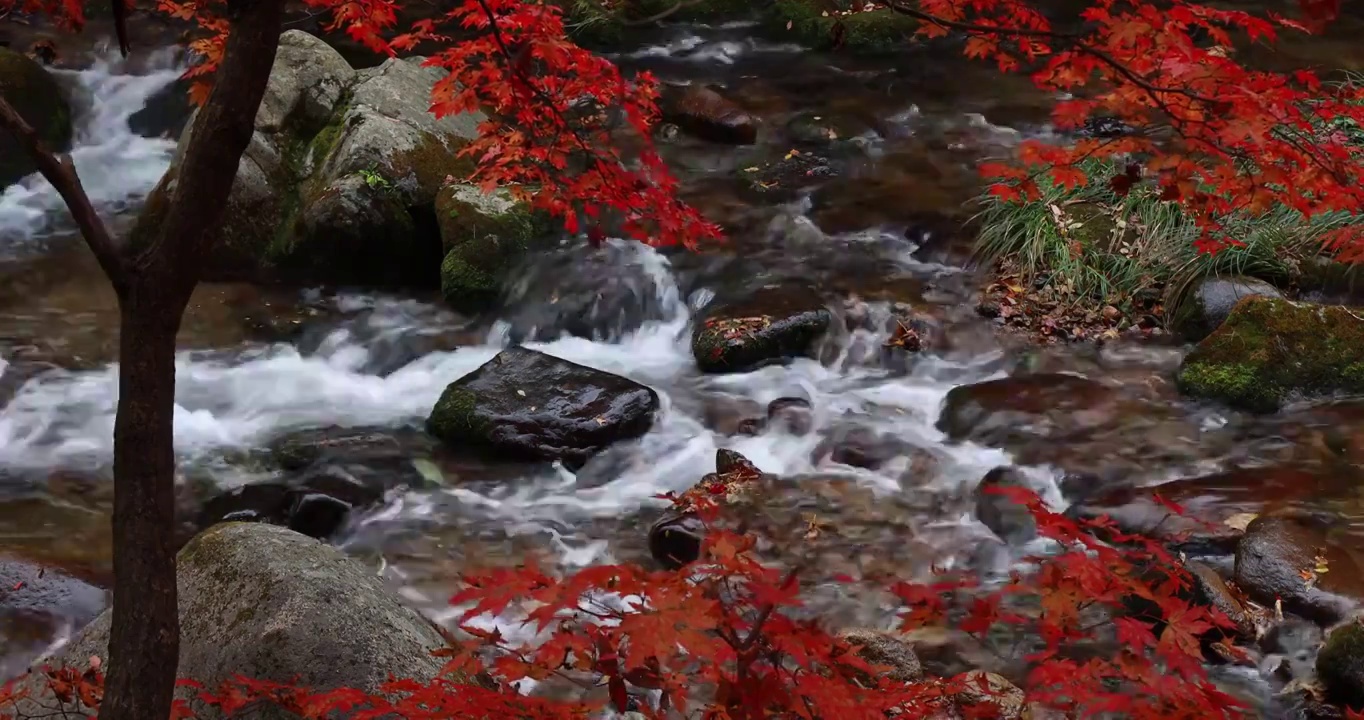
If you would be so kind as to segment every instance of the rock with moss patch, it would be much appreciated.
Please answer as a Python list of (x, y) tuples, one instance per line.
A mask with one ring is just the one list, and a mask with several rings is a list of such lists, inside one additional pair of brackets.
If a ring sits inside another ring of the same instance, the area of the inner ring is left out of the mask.
[(721, 94), (705, 86), (694, 84), (679, 88), (671, 86), (666, 88), (661, 103), (663, 119), (678, 126), (683, 131), (701, 139), (713, 142), (746, 145), (756, 143), (759, 122), (755, 117)]
[(1328, 635), (1316, 661), (1317, 674), (1332, 701), (1355, 710), (1364, 710), (1364, 623), (1359, 619), (1354, 619), (1336, 628)]
[(486, 311), (499, 296), (509, 272), (528, 249), (549, 235), (550, 224), (544, 215), (533, 211), (503, 188), (488, 194), (475, 185), (457, 184), (442, 188), (435, 199), (435, 209), (444, 255), (440, 276), (442, 296), (451, 307), (462, 312), (475, 313)]
[(575, 469), (609, 445), (641, 436), (650, 430), (660, 399), (651, 388), (619, 376), (516, 345), (501, 352), (479, 368), (450, 384), (439, 398), (427, 420), (428, 431), (445, 443), (459, 447), (475, 447), (494, 455), (524, 460), (558, 460)]
[(830, 325), (832, 315), (818, 294), (810, 288), (797, 285), (771, 285), (737, 301), (717, 303), (708, 310), (704, 320), (695, 328), (692, 338), (692, 352), (699, 369), (708, 373), (746, 372), (790, 358), (808, 356)]
[(817, 49), (838, 49), (864, 54), (891, 52), (905, 47), (918, 27), (917, 20), (885, 8), (865, 10), (863, 3), (844, 0), (777, 0), (766, 10), (766, 23), (774, 36), (789, 39), (800, 44)]
[[(322, 690), (346, 686), (373, 693), (391, 676), (425, 682), (437, 676), (443, 663), (429, 652), (446, 644), (430, 622), (401, 603), (374, 572), (333, 548), (284, 528), (254, 523), (226, 523), (199, 534), (182, 549), (177, 560), (181, 646), (177, 677), (192, 678), (213, 689), (236, 675)], [(85, 668), (91, 656), (106, 658), (111, 616), (105, 612), (53, 658), (53, 663)], [(191, 688), (177, 690), (202, 719), (223, 717), (202, 705)], [(272, 720), (297, 717), (279, 708), (261, 706), (250, 716)]]
[(1184, 360), (1177, 377), (1178, 388), (1190, 396), (1221, 401), (1244, 410), (1272, 412), (1289, 400), (1337, 393), (1350, 394), (1364, 393), (1364, 318), (1351, 308), (1298, 303), (1276, 298), (1250, 296), (1238, 302), (1222, 325), (1194, 348)]
[[(21, 53), (0, 46), (0, 87), (4, 92), (4, 97), (14, 108), (36, 131), (49, 148), (64, 152), (69, 148), (73, 133), (71, 110), (63, 90), (55, 78), (38, 62)], [(0, 190), (37, 171), (22, 145), (8, 132), (0, 133)]]
[[(284, 34), (263, 102), (255, 119), (255, 132), (240, 164), (229, 200), (222, 236), (204, 273), (209, 280), (247, 280), (293, 284), (348, 284), (374, 286), (437, 287), (442, 250), (434, 209), (435, 196), (448, 177), (466, 178), (474, 165), (457, 153), (476, 137), (481, 114), (465, 113), (438, 119), (428, 111), (430, 91), (443, 73), (421, 65), (423, 58), (389, 59), (377, 67), (356, 71), (321, 38), (294, 29)], [(182, 136), (172, 168), (148, 200), (148, 209), (132, 236), (139, 243), (157, 224), (175, 184), (179, 164), (193, 130), (193, 121)]]
[(1225, 321), (1232, 309), (1241, 299), (1251, 296), (1282, 298), (1282, 294), (1271, 284), (1255, 278), (1234, 276), (1230, 277), (1208, 277), (1200, 281), (1190, 291), (1172, 321), (1171, 328), (1187, 340), (1198, 341), (1205, 338)]

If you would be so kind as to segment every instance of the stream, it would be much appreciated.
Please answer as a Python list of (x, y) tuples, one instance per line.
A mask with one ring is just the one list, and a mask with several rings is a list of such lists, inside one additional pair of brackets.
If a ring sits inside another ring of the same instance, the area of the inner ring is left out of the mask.
[[(681, 138), (662, 149), (684, 180), (684, 195), (731, 231), (727, 245), (692, 254), (613, 239), (600, 249), (569, 245), (527, 265), (494, 324), (480, 324), (442, 308), (436, 297), (395, 297), (320, 288), (299, 293), (209, 284), (197, 293), (182, 329), (174, 429), (185, 476), (228, 487), (259, 477), (239, 456), (294, 430), (319, 427), (419, 427), (446, 385), (478, 367), (515, 338), (547, 353), (647, 383), (662, 396), (663, 410), (645, 438), (597, 457), (575, 474), (560, 468), (499, 467), (458, 458), (436, 464), (441, 491), (404, 494), (355, 522), (337, 544), (374, 566), (431, 616), (446, 619), (450, 575), (473, 563), (512, 564), (529, 553), (561, 569), (647, 558), (644, 533), (664, 507), (657, 494), (685, 490), (713, 468), (716, 448), (736, 449), (766, 471), (791, 478), (837, 479), (836, 518), (855, 541), (828, 556), (829, 571), (878, 569), (921, 580), (931, 568), (992, 563), (993, 535), (975, 518), (973, 488), (991, 468), (1018, 463), (1054, 506), (1067, 505), (1062, 479), (1070, 472), (1091, 472), (1135, 486), (1242, 466), (1321, 463), (1308, 451), (1313, 420), (1298, 412), (1254, 418), (1180, 399), (1170, 380), (1184, 349), (1169, 343), (1119, 340), (1101, 347), (1031, 347), (1000, 337), (973, 308), (982, 279), (961, 265), (970, 243), (959, 231), (964, 202), (979, 190), (975, 164), (1028, 136), (1046, 136), (1048, 99), (989, 68), (917, 56), (859, 61), (756, 37), (744, 24), (668, 26), (617, 58), (628, 67), (650, 69), (668, 82), (711, 82), (774, 128), (800, 112), (833, 116), (852, 128), (838, 178), (813, 192), (756, 201), (745, 199), (733, 179), (745, 167), (788, 151), (771, 142), (740, 151)], [(117, 312), (112, 293), (62, 217), (60, 201), (46, 184), (33, 178), (0, 194), (0, 426), (0, 543), (32, 559), (100, 578), (107, 569), (107, 499), (99, 490), (64, 496), (34, 479), (65, 473), (108, 473), (116, 399)], [(128, 65), (109, 56), (63, 79), (85, 97), (73, 158), (90, 197), (107, 216), (124, 223), (168, 166), (174, 141), (133, 135), (127, 118), (173, 82), (183, 67), (167, 50)], [(839, 327), (817, 357), (744, 374), (708, 376), (697, 373), (688, 341), (692, 316), (713, 294), (780, 280), (812, 281), (833, 298)], [(1124, 401), (1123, 411), (1100, 433), (1077, 437), (1043, 431), (1008, 448), (949, 441), (935, 423), (950, 389), (1021, 371), (1070, 372), (1098, 380)], [(886, 317), (892, 302), (912, 303), (940, 322), (945, 342), (905, 366), (883, 363), (884, 332), (857, 317)], [(749, 438), (726, 431), (732, 420), (790, 395), (811, 401), (810, 432), (775, 429)], [(838, 624), (889, 625), (886, 606), (829, 586), (817, 606)], [(557, 300), (597, 293), (596, 340), (557, 336)], [(898, 441), (871, 469), (846, 464), (830, 451), (861, 433)], [(67, 628), (56, 628), (28, 651), (63, 638)], [(790, 503), (803, 502), (793, 481)]]

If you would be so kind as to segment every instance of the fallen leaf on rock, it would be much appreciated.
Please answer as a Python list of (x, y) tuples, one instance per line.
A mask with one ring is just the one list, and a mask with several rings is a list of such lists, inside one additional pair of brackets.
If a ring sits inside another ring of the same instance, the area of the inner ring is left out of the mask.
[(1232, 515), (1222, 522), (1224, 525), (1244, 532), (1248, 526), (1258, 515), (1254, 513), (1238, 513)]

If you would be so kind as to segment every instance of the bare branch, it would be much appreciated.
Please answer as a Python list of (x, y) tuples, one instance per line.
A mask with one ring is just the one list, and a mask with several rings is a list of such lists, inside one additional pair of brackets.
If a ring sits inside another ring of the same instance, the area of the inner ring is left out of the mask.
[(681, 10), (693, 6), (697, 5), (703, 0), (679, 0), (671, 6), (650, 16), (641, 19), (620, 21), (621, 24), (627, 27), (634, 27), (648, 25), (663, 20)]
[(127, 268), (117, 246), (107, 227), (94, 208), (82, 185), (69, 156), (55, 154), (45, 146), (35, 129), (0, 95), (0, 125), (7, 129), (25, 148), (43, 176), (60, 194), (88, 245), (116, 290), (121, 293), (127, 281)]

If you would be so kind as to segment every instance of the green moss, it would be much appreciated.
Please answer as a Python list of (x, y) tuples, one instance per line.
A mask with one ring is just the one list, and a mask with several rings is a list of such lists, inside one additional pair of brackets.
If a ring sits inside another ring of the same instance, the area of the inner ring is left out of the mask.
[(389, 159), (389, 172), (392, 178), (414, 177), (419, 186), (429, 188), (439, 188), (448, 176), (462, 181), (471, 176), (476, 168), (476, 162), (470, 157), (457, 155), (464, 145), (456, 144), (448, 145), (437, 136), (426, 136), (422, 142), (414, 149), (399, 153)]
[(1316, 667), (1318, 676), (1325, 686), (1329, 697), (1335, 702), (1357, 709), (1364, 707), (1364, 626), (1355, 621), (1339, 627), (1328, 636), (1317, 658)]
[[(765, 23), (776, 37), (787, 38), (813, 48), (824, 49), (838, 44), (841, 49), (864, 54), (882, 53), (904, 48), (919, 25), (915, 19), (886, 9), (839, 15), (854, 7), (861, 7), (861, 3), (849, 3), (844, 0), (777, 0), (766, 11)], [(842, 27), (840, 44), (839, 37), (838, 26)]]
[[(44, 67), (24, 54), (0, 47), (0, 88), (4, 88), (5, 98), (25, 120), (37, 130), (44, 143), (50, 148), (60, 151), (68, 150), (73, 137), (72, 114), (67, 100), (56, 81)], [(0, 189), (37, 170), (21, 146), (8, 132), (0, 133)]]
[(477, 394), (453, 382), (444, 391), (433, 408), (426, 423), (427, 429), (433, 436), (445, 442), (457, 445), (481, 438), (487, 429), (486, 422), (477, 416)]
[(1177, 379), (1180, 389), (1189, 395), (1222, 401), (1249, 410), (1271, 412), (1292, 396), (1313, 396), (1335, 393), (1364, 394), (1364, 321), (1347, 308), (1299, 303), (1253, 295), (1238, 302), (1225, 322), (1186, 357)]

